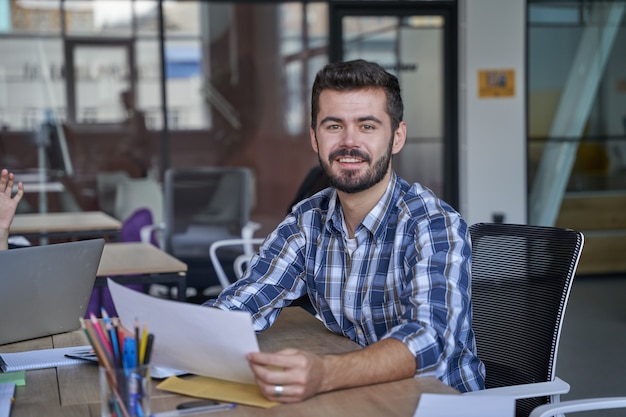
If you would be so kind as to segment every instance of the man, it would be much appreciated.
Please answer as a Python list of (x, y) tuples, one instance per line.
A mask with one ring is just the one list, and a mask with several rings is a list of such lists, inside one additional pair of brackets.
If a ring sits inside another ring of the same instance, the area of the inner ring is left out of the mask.
[(9, 229), (15, 213), (18, 204), (24, 194), (23, 184), (19, 181), (17, 193), (12, 198), (12, 192), (14, 184), (14, 174), (3, 168), (0, 174), (0, 250), (8, 249), (8, 243)]
[(391, 158), (403, 148), (406, 138), (406, 123), (402, 121), (403, 108), (398, 79), (376, 64), (358, 60), (327, 65), (319, 72), (313, 85), (310, 134), (312, 146), (333, 186), (299, 203), (263, 244), (243, 278), (205, 304), (213, 307), (250, 311), (256, 331), (268, 329), (284, 306), (307, 293), (313, 306), (328, 329), (348, 337), (366, 348), (353, 353), (321, 356), (295, 349), (271, 353), (250, 353), (247, 357), (259, 388), (268, 399), (285, 402), (297, 402), (322, 392), (431, 374), (460, 391), (484, 389), (484, 366), (477, 357), (471, 322), (470, 279), (471, 251), (467, 225), (453, 209), (419, 184), (410, 185), (391, 170)]

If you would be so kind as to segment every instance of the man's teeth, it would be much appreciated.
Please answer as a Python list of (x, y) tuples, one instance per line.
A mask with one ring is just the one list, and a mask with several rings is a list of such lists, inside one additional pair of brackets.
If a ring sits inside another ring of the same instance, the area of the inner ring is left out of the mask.
[(360, 162), (360, 159), (354, 158), (349, 158), (345, 157), (347, 158), (341, 158), (340, 157), (339, 162), (344, 163), (356, 163)]

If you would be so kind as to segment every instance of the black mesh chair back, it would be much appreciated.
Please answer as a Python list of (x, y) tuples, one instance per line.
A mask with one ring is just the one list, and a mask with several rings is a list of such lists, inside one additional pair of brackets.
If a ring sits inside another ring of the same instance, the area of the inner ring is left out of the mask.
[(197, 258), (209, 260), (209, 246), (215, 241), (230, 238), (241, 237), (242, 229), (249, 221), (252, 205), (253, 176), (250, 169), (243, 167), (194, 167), (192, 168), (171, 168), (166, 172), (164, 184), (165, 202), (164, 214), (165, 222), (164, 244), (166, 251), (180, 258), (190, 259)]
[[(472, 242), (472, 284), (473, 324), (479, 356), (486, 366), (486, 389), (492, 388), (554, 380), (558, 345), (562, 323), (573, 279), (583, 245), (582, 233), (573, 230), (550, 227), (522, 225), (478, 223), (470, 227)], [(516, 417), (527, 417), (536, 406), (549, 402), (549, 397), (516, 400)]]

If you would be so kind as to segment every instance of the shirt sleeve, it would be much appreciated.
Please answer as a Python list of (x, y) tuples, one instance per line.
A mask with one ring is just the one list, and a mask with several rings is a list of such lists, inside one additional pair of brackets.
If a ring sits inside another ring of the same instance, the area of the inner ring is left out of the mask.
[(303, 278), (304, 264), (304, 238), (299, 231), (295, 217), (290, 214), (267, 238), (261, 246), (258, 253), (251, 260), (243, 277), (221, 292), (217, 299), (207, 301), (203, 305), (228, 310), (247, 311), (251, 314), (255, 331), (260, 332), (270, 327), (282, 309), (307, 291)]
[(383, 338), (394, 338), (403, 342), (416, 358), (416, 374), (428, 374), (440, 377), (447, 371), (448, 362), (452, 357), (463, 354), (458, 350), (473, 349), (473, 339), (470, 326), (470, 294), (471, 246), (467, 225), (456, 212), (442, 212), (429, 218), (427, 222), (420, 222), (415, 230), (414, 240), (405, 254), (406, 284), (402, 290), (401, 301), (403, 309), (400, 323), (392, 328)]

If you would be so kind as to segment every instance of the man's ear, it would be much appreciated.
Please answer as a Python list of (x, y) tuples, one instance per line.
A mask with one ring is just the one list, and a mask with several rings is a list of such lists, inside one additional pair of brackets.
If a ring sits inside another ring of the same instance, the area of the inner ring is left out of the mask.
[(316, 153), (319, 153), (318, 145), (316, 136), (315, 131), (313, 128), (310, 128), (310, 135), (311, 145), (313, 149)]
[(394, 155), (400, 152), (400, 150), (404, 147), (406, 140), (406, 127), (407, 129), (406, 122), (402, 121), (394, 133), (392, 152)]

